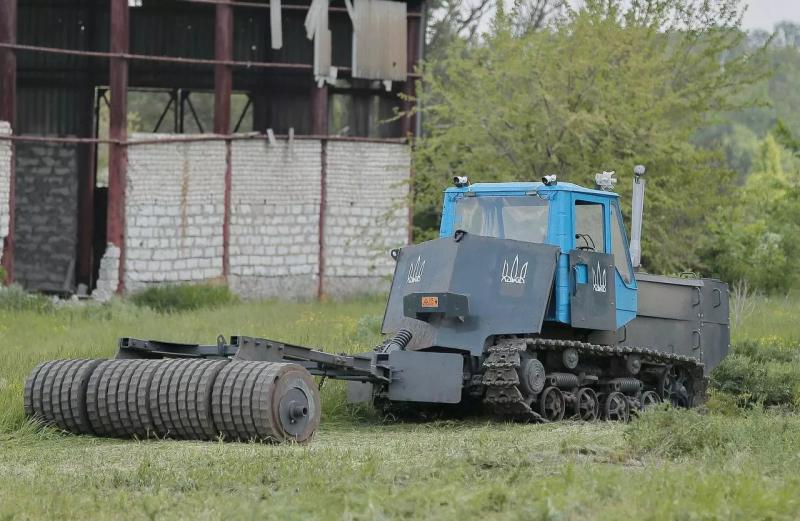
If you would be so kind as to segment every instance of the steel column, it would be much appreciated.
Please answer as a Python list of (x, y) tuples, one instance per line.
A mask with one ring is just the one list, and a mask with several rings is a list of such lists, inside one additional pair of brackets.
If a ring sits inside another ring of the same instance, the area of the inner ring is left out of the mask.
[[(111, 96), (109, 134), (110, 140), (120, 142), (111, 144), (109, 148), (109, 172), (107, 241), (120, 249), (119, 265), (119, 278), (117, 293), (123, 293), (125, 288), (125, 197), (127, 166), (127, 147), (124, 143), (127, 139), (127, 110), (128, 64), (124, 57), (112, 57), (109, 64), (109, 81)], [(129, 49), (129, 7), (128, 0), (110, 0), (110, 52), (115, 53), (127, 53)]]
[[(415, 69), (421, 58), (421, 16), (407, 17), (407, 71), (409, 76), (403, 86), (403, 92), (406, 97), (413, 98), (416, 96), (416, 80)], [(402, 136), (406, 137), (411, 133), (416, 134), (417, 123), (417, 115), (410, 117), (404, 117), (401, 121)], [(408, 99), (403, 101), (403, 111), (407, 113), (411, 111), (415, 105), (415, 101)], [(413, 9), (422, 9), (421, 5)]]
[(311, 89), (311, 115), (312, 119), (311, 130), (312, 134), (316, 135), (325, 136), (329, 135), (328, 122), (328, 85), (324, 84), (320, 87), (314, 84)]
[[(228, 135), (230, 131), (232, 83), (232, 70), (230, 66), (222, 64), (217, 64), (214, 69), (215, 79), (214, 132), (220, 135)], [(230, 3), (216, 4), (215, 31), (215, 59), (219, 62), (229, 62), (233, 60), (233, 10)], [(231, 207), (232, 167), (232, 144), (231, 140), (225, 140), (225, 147), (226, 166), (224, 174), (225, 187), (224, 192), (223, 249), (223, 277), (227, 280), (230, 270), (230, 229)]]
[(325, 136), (329, 134), (328, 125), (328, 87), (325, 83), (321, 87), (313, 83), (310, 94), (311, 102), (312, 134), (322, 136), (321, 143), (321, 172), (318, 243), (318, 276), (317, 299), (323, 299), (325, 291), (324, 283), (325, 271), (325, 218), (327, 203), (327, 148), (328, 142)]
[[(0, 120), (6, 121), (10, 124), (12, 132), (16, 132), (16, 53), (10, 49), (0, 49)], [(15, 223), (15, 188), (16, 182), (14, 144), (11, 141), (11, 172), (9, 178), (9, 208), (8, 233), (4, 240), (2, 256), (2, 264), (5, 271), (5, 284), (11, 283), (13, 278), (14, 235)], [(17, 24), (17, 0), (0, 0), (0, 43), (16, 44)]]

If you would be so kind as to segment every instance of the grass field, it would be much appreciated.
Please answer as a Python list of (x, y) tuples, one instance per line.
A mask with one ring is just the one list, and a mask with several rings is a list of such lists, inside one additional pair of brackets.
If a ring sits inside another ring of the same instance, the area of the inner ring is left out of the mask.
[[(231, 304), (219, 309), (165, 315), (119, 303), (105, 307), (0, 311), (0, 519), (555, 519), (798, 519), (800, 513), (800, 418), (791, 407), (738, 409), (726, 394), (715, 393), (706, 411), (655, 411), (627, 425), (605, 424), (516, 425), (491, 423), (485, 419), (425, 424), (385, 424), (368, 410), (347, 408), (340, 383), (328, 381), (323, 388), (323, 422), (317, 437), (309, 446), (153, 441), (134, 442), (71, 436), (24, 422), (22, 410), (22, 385), (27, 372), (39, 361), (52, 358), (113, 356), (118, 335), (213, 342), (218, 333), (257, 335), (351, 352), (368, 349), (377, 341), (383, 301), (375, 299), (332, 304), (265, 303)], [(791, 376), (799, 372), (800, 300), (762, 300), (733, 332), (736, 343), (762, 339), (780, 346), (781, 370)]]

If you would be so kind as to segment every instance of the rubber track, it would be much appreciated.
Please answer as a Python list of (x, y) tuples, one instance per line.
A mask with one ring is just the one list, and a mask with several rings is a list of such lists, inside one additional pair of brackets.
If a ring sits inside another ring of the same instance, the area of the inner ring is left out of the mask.
[(212, 407), (212, 400), (216, 383), (222, 373), (232, 362), (225, 360), (214, 362), (205, 368), (200, 379), (194, 403), (197, 410), (197, 420), (204, 439), (214, 440), (220, 435), (219, 429), (215, 426)]
[(536, 351), (559, 350), (574, 348), (581, 354), (588, 354), (598, 356), (618, 356), (626, 354), (640, 354), (644, 363), (666, 363), (677, 362), (691, 365), (695, 369), (703, 368), (703, 364), (693, 357), (664, 353), (648, 348), (624, 346), (611, 346), (592, 344), (580, 341), (537, 338), (502, 338), (489, 348), (489, 355), (484, 362), (485, 371), (482, 383), (488, 387), (483, 402), (497, 415), (510, 418), (543, 421), (541, 417), (530, 408), (517, 386), (519, 382), (516, 369), (520, 364), (520, 354), (528, 349)]
[(131, 380), (137, 369), (143, 365), (144, 360), (130, 360), (119, 377), (116, 398), (115, 410), (116, 414), (111, 416), (119, 437), (128, 438), (133, 435), (133, 427), (131, 415), (128, 406), (128, 402), (131, 391)]
[[(57, 377), (59, 373), (64, 366), (70, 364), (72, 360), (58, 360), (50, 369), (44, 378), (42, 389), (42, 414), (46, 423), (52, 425), (56, 424), (56, 419), (53, 410), (53, 406), (58, 404), (53, 402), (53, 390), (55, 386)], [(56, 400), (59, 399), (57, 395)]]
[[(69, 408), (68, 391), (73, 369), (84, 360), (73, 359), (67, 361), (61, 365), (55, 374), (51, 391), (51, 410), (55, 424), (64, 431), (70, 431), (70, 426), (66, 420), (66, 412)], [(67, 393), (67, 397), (64, 396), (63, 391), (66, 387)]]
[(275, 382), (279, 372), (286, 364), (280, 363), (272, 363), (260, 374), (256, 383), (253, 398), (255, 400), (254, 409), (254, 422), (258, 435), (259, 440), (266, 441), (283, 441), (282, 433), (272, 412), (272, 401), (274, 397)]
[(116, 360), (106, 360), (96, 367), (92, 373), (87, 385), (86, 398), (86, 409), (88, 418), (93, 432), (99, 436), (108, 436), (110, 434), (101, 418), (99, 399), (100, 385), (106, 373), (114, 367)]
[(34, 385), (39, 374), (50, 362), (42, 362), (35, 367), (29, 374), (24, 385), (24, 410), (26, 417), (33, 418), (36, 411), (34, 405)]
[(69, 402), (70, 416), (75, 426), (75, 432), (79, 434), (94, 434), (87, 412), (87, 393), (88, 385), (92, 375), (97, 367), (106, 360), (94, 360), (87, 361), (78, 368), (73, 376), (69, 390)]

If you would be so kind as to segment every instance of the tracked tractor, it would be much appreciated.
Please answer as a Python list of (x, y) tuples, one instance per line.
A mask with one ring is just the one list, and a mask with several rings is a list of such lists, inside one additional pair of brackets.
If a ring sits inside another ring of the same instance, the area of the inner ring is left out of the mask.
[(321, 403), (314, 375), (346, 380), (349, 401), (370, 402), (389, 414), (426, 416), (439, 411), (480, 412), (509, 420), (554, 422), (565, 418), (626, 420), (634, 413), (663, 401), (689, 408), (703, 398), (708, 374), (729, 351), (728, 286), (715, 279), (677, 278), (647, 274), (639, 269), (642, 214), (645, 183), (644, 168), (637, 166), (633, 183), (632, 239), (629, 246), (612, 173), (597, 174), (594, 190), (546, 177), (540, 182), (473, 184), (458, 176), (444, 194), (440, 238), (391, 251), (396, 265), (382, 325), (387, 340), (372, 351), (354, 355), (335, 354), (335, 345), (323, 350), (245, 336), (219, 337), (216, 343), (205, 345), (122, 338), (114, 360), (58, 360), (38, 365), (25, 385), (26, 414), (73, 432), (106, 436), (244, 440), (309, 441), (320, 423)]

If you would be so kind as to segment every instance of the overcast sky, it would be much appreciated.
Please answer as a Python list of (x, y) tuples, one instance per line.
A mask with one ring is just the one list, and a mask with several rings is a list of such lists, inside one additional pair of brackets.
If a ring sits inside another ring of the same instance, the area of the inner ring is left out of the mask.
[(772, 30), (775, 23), (780, 21), (787, 20), (796, 22), (800, 22), (800, 0), (745, 0), (749, 7), (744, 17), (743, 24), (746, 29), (758, 28), (768, 30)]

